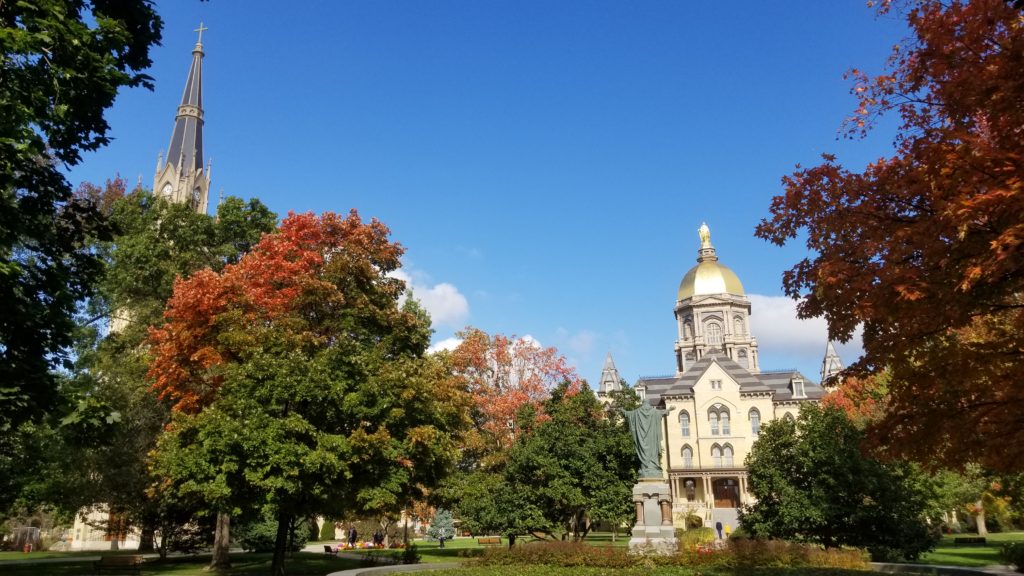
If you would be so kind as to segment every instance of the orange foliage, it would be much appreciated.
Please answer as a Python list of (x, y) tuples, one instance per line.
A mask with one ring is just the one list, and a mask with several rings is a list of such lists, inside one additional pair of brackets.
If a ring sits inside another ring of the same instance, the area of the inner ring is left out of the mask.
[[(164, 315), (166, 322), (161, 328), (151, 328), (149, 340), (153, 357), (148, 374), (160, 398), (172, 401), (176, 411), (196, 412), (212, 401), (221, 382), (217, 367), (236, 358), (245, 338), (228, 341), (219, 323), (228, 319), (244, 319), (244, 323), (270, 323), (287, 313), (299, 311), (306, 298), (318, 296), (340, 298), (323, 276), (330, 268), (343, 269), (352, 282), (373, 282), (380, 272), (397, 269), (402, 251), (401, 245), (388, 241), (388, 228), (377, 220), (365, 224), (353, 209), (346, 219), (329, 212), (322, 215), (290, 213), (275, 233), (267, 235), (236, 264), (226, 266), (220, 274), (207, 269), (176, 281)], [(401, 287), (398, 282), (385, 293), (396, 298)], [(340, 299), (349, 296), (342, 286)], [(351, 298), (359, 297), (353, 289)]]
[[(859, 173), (846, 170), (831, 156), (814, 168), (800, 169), (783, 179), (785, 193), (772, 199), (771, 218), (761, 221), (756, 234), (780, 245), (805, 233), (809, 256), (784, 274), (786, 293), (800, 299), (799, 315), (827, 319), (830, 338), (845, 342), (859, 325), (863, 325), (865, 356), (850, 372), (862, 376), (888, 372), (890, 380), (884, 415), (869, 428), (870, 437), (891, 454), (914, 457), (928, 464), (957, 464), (974, 459), (996, 470), (1019, 470), (1024, 462), (1024, 369), (1024, 117), (1024, 21), (1020, 10), (1001, 0), (952, 1), (908, 0), (882, 3), (881, 12), (902, 11), (915, 35), (893, 49), (888, 73), (873, 77), (851, 70), (858, 107), (846, 126), (851, 136), (862, 136), (878, 116), (895, 112), (901, 119), (893, 156), (879, 159)], [(843, 402), (864, 400), (854, 393)]]
[(517, 422), (517, 415), (524, 406), (531, 406), (537, 419), (543, 418), (542, 402), (549, 398), (551, 390), (560, 383), (568, 381), (576, 391), (582, 384), (580, 378), (554, 347), (542, 348), (534, 340), (500, 335), (491, 336), (481, 330), (470, 328), (459, 334), (463, 341), (451, 354), (452, 365), (455, 372), (465, 379), (476, 409), (478, 431), (483, 433), (487, 440), (476, 438), (500, 450), (509, 447), (523, 430), (534, 422)]

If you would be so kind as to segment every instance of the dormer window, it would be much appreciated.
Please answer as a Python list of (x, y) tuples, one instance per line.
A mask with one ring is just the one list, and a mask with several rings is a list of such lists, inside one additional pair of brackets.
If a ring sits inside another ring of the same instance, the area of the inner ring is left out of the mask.
[(801, 398), (805, 397), (804, 383), (803, 379), (795, 378), (791, 382), (791, 388), (793, 393), (793, 397), (797, 398)]
[(722, 388), (722, 381), (720, 380), (712, 380), (711, 379), (710, 384), (712, 390), (721, 390)]

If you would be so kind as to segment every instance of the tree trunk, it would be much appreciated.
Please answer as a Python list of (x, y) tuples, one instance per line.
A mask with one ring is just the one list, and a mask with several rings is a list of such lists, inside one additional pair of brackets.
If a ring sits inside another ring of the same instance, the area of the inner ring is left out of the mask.
[(150, 552), (148, 553), (155, 552), (155, 537), (156, 527), (151, 523), (147, 522), (142, 526), (140, 536), (138, 551), (140, 553)]
[(278, 525), (275, 542), (271, 571), (271, 576), (285, 576), (284, 567), (285, 555), (289, 532), (290, 518), (285, 512), (278, 512)]
[(215, 537), (211, 562), (208, 569), (219, 571), (231, 568), (229, 555), (230, 537), (230, 517), (227, 513), (218, 512), (216, 522)]
[(983, 537), (988, 535), (985, 514), (983, 503), (983, 500), (978, 500), (975, 505), (976, 511), (977, 512), (975, 518), (976, 522), (977, 534)]

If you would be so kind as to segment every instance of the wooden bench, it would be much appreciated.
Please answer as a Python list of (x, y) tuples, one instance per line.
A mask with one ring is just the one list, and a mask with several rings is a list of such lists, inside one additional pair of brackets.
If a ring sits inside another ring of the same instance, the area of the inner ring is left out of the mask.
[(324, 554), (329, 556), (336, 557), (337, 557), (337, 550), (333, 549), (330, 545), (324, 545)]
[(969, 544), (986, 545), (986, 537), (975, 536), (973, 537), (954, 537), (954, 545)]
[(497, 536), (490, 536), (488, 537), (483, 537), (477, 538), (477, 543), (482, 546), (501, 546), (501, 537)]
[(141, 568), (145, 558), (141, 555), (119, 555), (117, 556), (101, 556), (99, 561), (93, 563), (94, 569), (94, 573), (98, 575), (104, 571), (115, 572), (128, 572), (136, 574), (141, 574)]

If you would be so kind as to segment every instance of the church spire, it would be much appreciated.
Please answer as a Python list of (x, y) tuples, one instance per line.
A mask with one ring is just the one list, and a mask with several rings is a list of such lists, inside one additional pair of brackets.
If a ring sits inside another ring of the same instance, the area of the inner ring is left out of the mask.
[(209, 188), (209, 173), (204, 169), (203, 152), (202, 62), (204, 55), (201, 35), (207, 28), (201, 23), (197, 30), (199, 36), (192, 52), (192, 61), (176, 116), (174, 127), (163, 165), (159, 170), (154, 182), (154, 192), (176, 202), (188, 202), (198, 212), (205, 213), (207, 209)]
[(827, 381), (844, 369), (844, 367), (831, 341), (828, 341), (825, 355), (823, 361), (820, 375), (822, 386), (832, 385)]
[(609, 393), (622, 390), (621, 382), (621, 378), (612, 358), (611, 351), (607, 355), (601, 374), (597, 395), (603, 397)]

